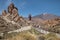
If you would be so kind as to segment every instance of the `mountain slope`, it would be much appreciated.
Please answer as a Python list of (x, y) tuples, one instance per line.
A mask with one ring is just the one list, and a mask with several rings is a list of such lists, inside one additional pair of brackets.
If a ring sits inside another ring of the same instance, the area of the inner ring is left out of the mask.
[(35, 18), (39, 18), (45, 20), (52, 19), (60, 17), (52, 14), (47, 13), (43, 13), (43, 14), (32, 17)]

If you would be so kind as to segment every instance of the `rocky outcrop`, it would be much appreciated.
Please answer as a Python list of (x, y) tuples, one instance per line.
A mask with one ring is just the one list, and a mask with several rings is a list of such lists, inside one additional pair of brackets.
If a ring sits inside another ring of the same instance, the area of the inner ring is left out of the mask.
[(8, 8), (8, 12), (9, 12), (11, 16), (12, 14), (12, 18), (13, 20), (16, 19), (15, 21), (17, 21), (19, 20), (15, 17), (19, 17), (18, 10), (14, 5), (15, 4), (11, 3)]
[(17, 29), (21, 28), (23, 26), (27, 26), (28, 25), (28, 21), (26, 20), (21, 16), (19, 16), (17, 7), (15, 7), (15, 6), (12, 2), (8, 7), (8, 12), (5, 10), (3, 11), (1, 16), (0, 17), (0, 33), (3, 32), (5, 32)]
[(60, 19), (58, 18), (53, 19), (44, 21), (43, 25), (44, 24), (50, 26), (55, 26), (59, 24), (60, 24)]
[(21, 16), (19, 16), (17, 7), (15, 7), (15, 6), (12, 2), (8, 7), (8, 11), (7, 13), (5, 9), (2, 13), (2, 15), (7, 17), (8, 19), (12, 21), (12, 20), (16, 22), (20, 21), (21, 19), (24, 20)]
[(8, 11), (11, 15), (12, 13), (13, 8), (14, 10), (14, 4), (12, 2), (8, 7)]
[(2, 16), (6, 16), (7, 14), (6, 10), (5, 9), (2, 13)]
[(59, 33), (60, 33), (60, 18), (54, 18), (56, 19), (52, 19), (44, 21), (43, 24), (42, 28), (48, 31)]

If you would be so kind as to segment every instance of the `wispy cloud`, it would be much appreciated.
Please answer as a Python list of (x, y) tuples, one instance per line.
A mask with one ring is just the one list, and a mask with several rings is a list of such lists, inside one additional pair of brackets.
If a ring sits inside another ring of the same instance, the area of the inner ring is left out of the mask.
[(20, 3), (20, 9), (25, 10), (26, 2), (25, 0), (24, 2)]
[(6, 5), (8, 5), (13, 1), (11, 0), (7, 0), (6, 3)]
[(22, 2), (20, 5), (21, 7), (25, 5), (26, 3), (27, 2)]

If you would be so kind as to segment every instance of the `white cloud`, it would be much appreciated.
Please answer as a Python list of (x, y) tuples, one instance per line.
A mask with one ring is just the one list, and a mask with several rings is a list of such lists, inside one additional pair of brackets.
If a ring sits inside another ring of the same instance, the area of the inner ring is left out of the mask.
[(20, 4), (20, 9), (24, 10), (25, 8), (26, 2), (25, 1), (21, 3)]
[(26, 3), (27, 2), (22, 2), (20, 5), (21, 7), (25, 5)]
[(7, 0), (10, 2), (12, 2), (12, 0)]

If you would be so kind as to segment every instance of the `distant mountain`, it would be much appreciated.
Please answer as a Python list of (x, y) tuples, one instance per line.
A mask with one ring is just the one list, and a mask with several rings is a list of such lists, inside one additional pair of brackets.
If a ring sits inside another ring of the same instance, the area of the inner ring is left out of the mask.
[(32, 16), (32, 22), (36, 24), (34, 25), (40, 25), (42, 29), (43, 28), (45, 30), (57, 33), (60, 33), (60, 16), (58, 16), (51, 14), (45, 13), (43, 14), (34, 16), (33, 18)]
[(55, 20), (55, 18), (60, 18), (60, 16), (57, 16), (52, 14), (46, 13), (44, 13), (40, 15), (33, 16), (31, 21), (36, 24), (40, 25), (41, 23), (41, 25), (45, 23), (45, 21), (50, 20)]
[(57, 18), (58, 18), (60, 17), (52, 14), (46, 13), (42, 13), (44, 14), (34, 16), (33, 18), (39, 18), (45, 20)]

